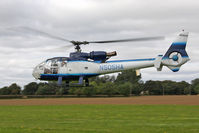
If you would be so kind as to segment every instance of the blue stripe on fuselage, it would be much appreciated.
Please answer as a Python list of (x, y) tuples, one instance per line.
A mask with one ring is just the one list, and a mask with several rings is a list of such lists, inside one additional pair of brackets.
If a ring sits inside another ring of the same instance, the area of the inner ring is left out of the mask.
[(173, 42), (172, 45), (186, 45), (186, 42)]
[(112, 63), (117, 62), (127, 62), (140, 61), (154, 61), (156, 59), (154, 58), (149, 58), (147, 59), (137, 59), (123, 60), (117, 60), (107, 61), (107, 63), (111, 63), (114, 62)]
[(56, 77), (62, 76), (60, 77), (69, 76), (81, 76), (94, 75), (100, 75), (97, 73), (76, 73), (72, 74), (41, 74), (41, 76), (58, 76)]
[(39, 79), (42, 80), (56, 80), (59, 78), (57, 77), (62, 77), (64, 81), (66, 79), (67, 79), (71, 80), (69, 79), (79, 79), (80, 76), (89, 77), (100, 75), (101, 74), (95, 73), (75, 73), (73, 74), (41, 74)]
[[(114, 62), (112, 63), (117, 62), (126, 62), (139, 61), (153, 61), (156, 59), (154, 58), (147, 58), (145, 59), (136, 59), (122, 60), (114, 60), (104, 62), (106, 63), (111, 63)], [(72, 61), (68, 61), (68, 63), (73, 62), (90, 62), (99, 63), (103, 63), (100, 61), (93, 61), (79, 60), (76, 60)]]
[[(140, 61), (152, 61), (156, 59), (154, 58), (148, 58), (144, 59), (136, 59), (122, 60), (116, 60), (106, 61), (105, 63), (119, 62), (127, 62)], [(79, 60), (76, 60), (72, 61), (67, 61), (70, 62), (88, 62), (101, 63), (101, 61), (93, 61)]]

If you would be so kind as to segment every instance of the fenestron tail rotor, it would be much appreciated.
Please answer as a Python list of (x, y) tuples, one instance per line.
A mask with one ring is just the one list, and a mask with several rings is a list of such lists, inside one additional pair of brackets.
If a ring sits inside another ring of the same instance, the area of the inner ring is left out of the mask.
[(80, 45), (86, 45), (92, 43), (112, 43), (127, 42), (132, 42), (145, 41), (158, 40), (162, 40), (165, 38), (162, 36), (147, 37), (135, 38), (130, 38), (126, 39), (114, 40), (98, 41), (77, 41), (65, 39), (65, 38), (53, 35), (50, 34), (36, 29), (34, 29), (27, 27), (17, 27), (19, 28), (15, 28), (13, 29), (12, 27), (12, 30), (19, 31), (20, 28), (23, 31), (30, 32), (41, 35), (42, 36), (48, 37), (49, 38), (56, 39), (58, 40), (72, 43), (75, 48), (77, 52), (81, 52), (81, 48)]

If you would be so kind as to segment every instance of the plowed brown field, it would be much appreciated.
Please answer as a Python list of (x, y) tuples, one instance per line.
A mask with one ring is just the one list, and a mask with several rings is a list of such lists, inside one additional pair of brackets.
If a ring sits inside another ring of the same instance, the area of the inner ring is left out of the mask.
[(137, 97), (132, 97), (108, 98), (47, 98), (23, 99), (12, 99), (0, 100), (0, 105), (58, 105), (77, 104), (169, 104), (188, 105), (199, 105), (199, 96), (141, 96)]

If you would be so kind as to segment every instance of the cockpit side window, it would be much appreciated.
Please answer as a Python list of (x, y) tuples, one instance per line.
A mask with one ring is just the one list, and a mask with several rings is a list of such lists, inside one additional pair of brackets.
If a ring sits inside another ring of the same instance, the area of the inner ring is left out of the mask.
[(52, 60), (47, 60), (46, 62), (46, 66), (49, 67), (51, 66), (52, 62)]
[(62, 61), (61, 63), (61, 67), (66, 67), (67, 66), (67, 62), (66, 61)]
[(58, 65), (58, 60), (57, 59), (53, 59), (51, 65), (52, 66), (57, 67)]
[(46, 60), (46, 63), (44, 73), (47, 74), (57, 74), (59, 69), (59, 67), (66, 67), (67, 66), (67, 62), (68, 58), (66, 57), (57, 57), (53, 58)]
[(62, 57), (61, 60), (61, 67), (66, 67), (67, 66), (67, 62), (68, 58), (66, 57)]

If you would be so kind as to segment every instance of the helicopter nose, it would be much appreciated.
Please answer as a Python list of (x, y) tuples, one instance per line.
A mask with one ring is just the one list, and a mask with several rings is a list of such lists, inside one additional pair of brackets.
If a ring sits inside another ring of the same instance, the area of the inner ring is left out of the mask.
[(40, 74), (41, 74), (38, 67), (39, 66), (35, 67), (32, 74), (35, 79), (39, 79), (40, 78)]
[(35, 79), (40, 79), (40, 75), (43, 74), (44, 74), (45, 62), (45, 61), (41, 63), (36, 66), (33, 70), (32, 74)]

